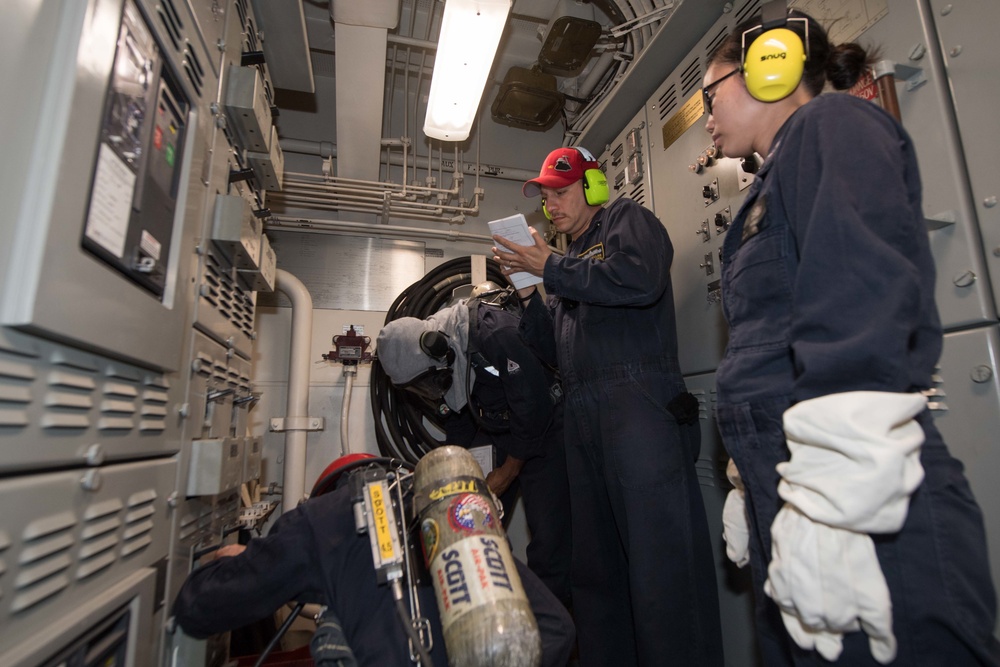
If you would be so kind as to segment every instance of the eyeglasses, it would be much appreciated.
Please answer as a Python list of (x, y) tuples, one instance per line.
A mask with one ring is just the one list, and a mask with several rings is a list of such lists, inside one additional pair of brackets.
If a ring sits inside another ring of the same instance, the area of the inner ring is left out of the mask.
[(710, 94), (710, 90), (716, 87), (727, 79), (737, 74), (742, 72), (742, 68), (737, 68), (702, 88), (703, 104), (707, 114), (713, 114), (712, 104), (713, 98)]

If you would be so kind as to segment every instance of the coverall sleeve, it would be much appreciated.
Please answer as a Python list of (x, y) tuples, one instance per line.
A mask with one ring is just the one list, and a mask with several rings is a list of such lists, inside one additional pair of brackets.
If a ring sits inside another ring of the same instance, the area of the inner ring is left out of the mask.
[(558, 354), (555, 341), (554, 326), (551, 308), (543, 300), (540, 294), (536, 290), (524, 310), (519, 322), (518, 328), (522, 338), (542, 361), (552, 367), (558, 366)]
[[(603, 250), (596, 246), (581, 248), (582, 257), (551, 255), (547, 261), (544, 271), (544, 283), (547, 291), (560, 297), (600, 306), (643, 307), (657, 302), (669, 284), (669, 272), (673, 254), (673, 248), (665, 229), (652, 213), (628, 199), (619, 199), (590, 223), (604, 226), (602, 237)], [(596, 249), (598, 253), (603, 252), (603, 259), (585, 256)]]
[(782, 199), (792, 223), (800, 260), (794, 284), (791, 339), (796, 375), (794, 397), (797, 402), (832, 393), (861, 390), (901, 392), (911, 390), (907, 366), (908, 351), (927, 316), (928, 299), (923, 293), (933, 282), (933, 265), (921, 267), (919, 260), (927, 257), (927, 233), (919, 206), (919, 178), (909, 144), (886, 115), (828, 113), (803, 124), (800, 136), (783, 139), (798, 147), (796, 159), (779, 161), (782, 182), (792, 184), (782, 190)]
[(245, 625), (266, 617), (288, 601), (319, 601), (322, 594), (322, 584), (316, 580), (321, 568), (312, 560), (311, 530), (303, 514), (294, 510), (280, 517), (268, 537), (251, 539), (244, 552), (236, 556), (219, 558), (192, 572), (183, 585), (172, 610), (178, 622), (187, 634), (195, 638), (203, 638)]
[(510, 413), (511, 438), (509, 444), (505, 443), (509, 455), (524, 460), (540, 453), (546, 441), (544, 435), (551, 423), (554, 411), (550, 390), (553, 379), (528, 345), (522, 339), (515, 326), (499, 326), (481, 340), (482, 352), (498, 372)]

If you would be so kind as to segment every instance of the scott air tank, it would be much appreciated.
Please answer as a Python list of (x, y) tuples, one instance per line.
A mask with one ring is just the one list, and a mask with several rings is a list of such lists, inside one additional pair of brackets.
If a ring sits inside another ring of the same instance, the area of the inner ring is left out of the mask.
[(539, 665), (541, 657), (541, 641), (536, 621), (519, 578), (500, 520), (479, 465), (467, 450), (453, 446), (444, 446), (431, 451), (418, 462), (414, 475), (414, 510), (419, 519), (424, 557), (433, 581), (450, 667), (529, 667)]

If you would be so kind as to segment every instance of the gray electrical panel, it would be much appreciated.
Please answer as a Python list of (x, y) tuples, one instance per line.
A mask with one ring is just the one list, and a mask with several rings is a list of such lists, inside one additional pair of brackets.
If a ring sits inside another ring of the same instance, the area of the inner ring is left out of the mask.
[[(193, 237), (192, 221), (183, 214), (194, 193), (187, 190), (185, 176), (193, 167), (196, 109), (192, 104), (204, 84), (193, 65), (208, 58), (193, 42), (176, 48), (170, 41), (157, 40), (140, 2), (90, 0), (85, 11), (66, 12), (58, 18), (61, 33), (75, 37), (66, 44), (34, 44), (31, 48), (53, 50), (38, 61), (48, 69), (29, 68), (23, 75), (48, 81), (39, 101), (44, 124), (22, 129), (37, 136), (23, 189), (13, 197), (14, 224), (0, 233), (12, 248), (2, 284), (2, 323), (143, 365), (176, 371), (188, 305), (181, 281), (186, 275), (182, 245)], [(108, 40), (108, 25), (118, 26)]]
[(169, 530), (167, 503), (176, 482), (176, 466), (170, 458), (151, 461), (14, 477), (0, 481), (0, 505), (6, 508), (18, 507), (18, 512), (6, 512), (0, 534), (0, 555), (9, 568), (0, 573), (0, 664), (13, 664), (2, 657), (4, 650), (21, 645), (29, 637), (46, 636), (39, 644), (54, 649), (51, 643), (53, 628), (63, 625), (52, 620), (101, 599), (109, 585), (159, 561), (167, 553)]
[(737, 209), (753, 176), (741, 161), (717, 156), (710, 137), (704, 130), (706, 120), (701, 97), (701, 87), (708, 55), (735, 24), (731, 15), (724, 15), (647, 101), (645, 110), (649, 125), (649, 157), (654, 209), (667, 228), (674, 246), (675, 256), (672, 268), (675, 308), (677, 313), (679, 357), (682, 371), (686, 374), (710, 372), (717, 367), (725, 348), (726, 329), (721, 307), (721, 248), (733, 214)]
[[(1000, 468), (1000, 447), (997, 436), (1000, 428), (1000, 327), (994, 325), (946, 334), (935, 386), (931, 390), (928, 397), (935, 421), (953, 455), (964, 463), (966, 476), (984, 515), (993, 580), (1000, 583), (1000, 533), (997, 529), (1000, 515), (1000, 489), (996, 482), (996, 473)], [(1000, 637), (1000, 621), (995, 633)]]
[(648, 163), (649, 146), (648, 125), (646, 121), (646, 110), (644, 107), (607, 147), (599, 157), (601, 169), (605, 172), (610, 193), (610, 202), (622, 197), (627, 197), (651, 210), (654, 210), (652, 189)]
[(729, 667), (765, 667), (759, 663), (753, 620), (754, 604), (749, 566), (740, 569), (728, 559), (723, 538), (722, 511), (727, 496), (732, 487), (726, 476), (726, 468), (729, 458), (723, 446), (716, 422), (716, 402), (715, 373), (687, 376), (685, 382), (689, 390), (699, 401), (699, 423), (701, 427), (701, 445), (696, 470), (712, 538), (722, 628), (725, 665)]
[[(0, 661), (3, 665), (75, 664), (84, 658), (131, 665), (163, 665), (169, 651), (168, 608), (199, 553), (220, 543), (239, 521), (240, 483), (261, 474), (260, 440), (248, 436), (248, 410), (257, 397), (249, 386), (256, 290), (275, 287), (275, 255), (262, 232), (266, 190), (281, 188), (283, 159), (272, 122), (273, 91), (265, 63), (242, 55), (259, 53), (261, 36), (248, 0), (82, 0), (78, 2), (17, 3), (5, 9), (4, 67), (0, 72), (3, 146), (19, 158), (4, 161), (0, 190), (9, 214), (0, 234), (0, 499), (7, 511), (0, 525)], [(230, 73), (253, 82), (253, 108), (261, 141), (251, 141), (223, 105)], [(189, 485), (192, 464), (211, 460), (195, 443), (224, 442), (215, 480)]]

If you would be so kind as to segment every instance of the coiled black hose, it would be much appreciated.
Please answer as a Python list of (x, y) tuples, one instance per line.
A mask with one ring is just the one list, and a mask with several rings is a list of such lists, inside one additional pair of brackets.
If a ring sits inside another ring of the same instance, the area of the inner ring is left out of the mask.
[[(377, 350), (371, 373), (371, 402), (379, 451), (385, 456), (401, 459), (414, 464), (428, 451), (445, 443), (431, 432), (429, 425), (442, 432), (445, 416), (440, 405), (393, 386), (378, 360)], [(428, 272), (423, 278), (406, 288), (396, 299), (387, 312), (385, 323), (404, 317), (425, 318), (451, 302), (455, 288), (471, 284), (471, 257), (462, 257), (445, 262)], [(487, 279), (503, 287), (509, 286), (509, 282), (495, 262), (487, 262)]]

